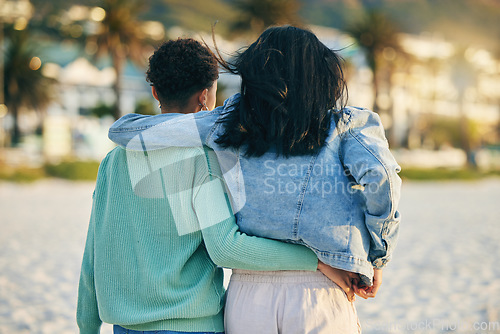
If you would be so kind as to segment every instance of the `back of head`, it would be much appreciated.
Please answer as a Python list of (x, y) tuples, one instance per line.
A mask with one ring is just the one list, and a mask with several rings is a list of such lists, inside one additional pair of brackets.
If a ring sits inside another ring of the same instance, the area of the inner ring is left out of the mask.
[(149, 59), (149, 67), (147, 73), (147, 81), (151, 83), (155, 88), (159, 96), (161, 103), (177, 107), (182, 107), (193, 94), (203, 89), (211, 87), (213, 83), (218, 77), (218, 63), (213, 53), (206, 47), (192, 38), (180, 39), (167, 41), (159, 47)]
[(217, 142), (225, 147), (243, 147), (248, 156), (261, 156), (273, 146), (278, 154), (286, 156), (308, 154), (314, 153), (323, 146), (329, 131), (332, 111), (343, 98), (345, 87), (340, 57), (318, 40), (316, 36), (309, 31), (290, 26), (270, 27), (259, 38), (245, 50), (237, 55), (233, 62), (221, 64), (233, 73), (240, 75), (242, 80), (241, 89), (242, 98), (238, 107), (224, 119), (224, 132)]

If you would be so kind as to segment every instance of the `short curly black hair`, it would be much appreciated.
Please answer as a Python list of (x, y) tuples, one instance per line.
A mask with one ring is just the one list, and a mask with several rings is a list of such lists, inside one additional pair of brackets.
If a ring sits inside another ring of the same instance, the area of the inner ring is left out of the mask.
[(192, 38), (180, 38), (176, 40), (170, 40), (162, 44), (149, 59), (149, 67), (146, 74), (146, 78), (155, 88), (159, 96), (160, 102), (172, 106), (180, 107), (184, 106), (192, 95), (200, 90), (211, 87), (213, 83), (218, 77), (218, 63), (214, 55), (211, 50)]

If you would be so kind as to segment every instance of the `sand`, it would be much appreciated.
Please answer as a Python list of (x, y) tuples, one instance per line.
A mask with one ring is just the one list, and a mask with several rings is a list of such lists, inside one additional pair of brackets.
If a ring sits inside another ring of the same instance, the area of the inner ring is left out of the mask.
[[(490, 179), (476, 182), (405, 182), (400, 209), (403, 217), (399, 244), (394, 254), (394, 258), (384, 272), (384, 281), (377, 298), (365, 301), (358, 298), (356, 302), (364, 333), (500, 333), (500, 179)], [(93, 184), (48, 179), (31, 184), (0, 183), (0, 333), (77, 333), (75, 318), (78, 278), (90, 211)], [(111, 334), (111, 326), (105, 325), (100, 333)]]

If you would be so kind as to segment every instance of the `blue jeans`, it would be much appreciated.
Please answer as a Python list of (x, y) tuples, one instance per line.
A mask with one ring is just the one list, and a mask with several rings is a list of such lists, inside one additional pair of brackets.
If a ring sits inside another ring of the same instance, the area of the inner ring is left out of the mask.
[(139, 331), (127, 329), (117, 325), (113, 325), (113, 333), (116, 334), (224, 334), (224, 332), (183, 332), (166, 330), (152, 331)]

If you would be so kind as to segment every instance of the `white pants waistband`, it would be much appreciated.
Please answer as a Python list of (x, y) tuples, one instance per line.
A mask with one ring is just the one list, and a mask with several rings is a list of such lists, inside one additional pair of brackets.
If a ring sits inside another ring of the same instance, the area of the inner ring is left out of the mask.
[(297, 283), (320, 282), (332, 282), (324, 275), (318, 271), (313, 272), (311, 271), (254, 271), (233, 269), (231, 279), (233, 281), (263, 283)]

